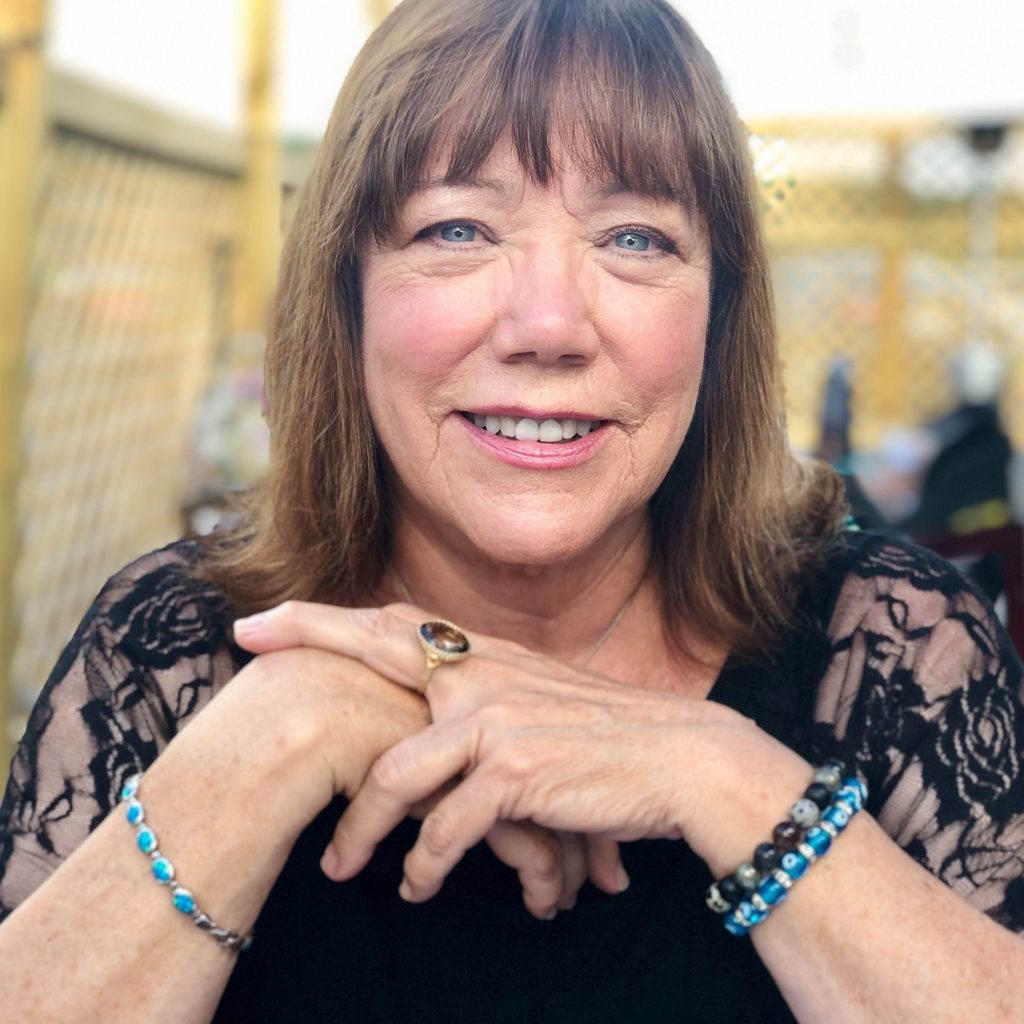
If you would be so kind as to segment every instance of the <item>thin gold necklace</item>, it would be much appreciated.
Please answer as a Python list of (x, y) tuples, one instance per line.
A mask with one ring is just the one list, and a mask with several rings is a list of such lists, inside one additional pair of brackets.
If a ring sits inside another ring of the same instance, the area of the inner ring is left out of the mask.
[[(640, 581), (629, 594), (613, 618), (581, 662), (578, 667), (585, 668), (600, 649), (610, 637), (624, 616), (643, 581), (642, 577)], [(401, 574), (396, 569), (392, 569), (403, 596), (408, 603), (416, 604)]]

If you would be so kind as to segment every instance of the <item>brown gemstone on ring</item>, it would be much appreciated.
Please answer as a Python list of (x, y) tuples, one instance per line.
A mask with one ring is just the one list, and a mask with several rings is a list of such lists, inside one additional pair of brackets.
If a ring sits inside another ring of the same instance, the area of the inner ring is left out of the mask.
[(424, 670), (419, 681), (425, 687), (435, 669), (444, 663), (458, 661), (469, 653), (470, 643), (464, 632), (454, 624), (446, 620), (429, 620), (418, 627), (418, 637), (426, 655)]
[(469, 640), (461, 629), (447, 620), (431, 620), (420, 624), (419, 629), (420, 642), (428, 652), (440, 657), (442, 661), (457, 660), (468, 653), (470, 646)]

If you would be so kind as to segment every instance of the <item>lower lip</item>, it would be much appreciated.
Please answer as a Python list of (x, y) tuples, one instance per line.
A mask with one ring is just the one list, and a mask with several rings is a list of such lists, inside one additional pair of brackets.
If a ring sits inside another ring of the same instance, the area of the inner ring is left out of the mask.
[(584, 437), (578, 437), (571, 442), (553, 443), (523, 441), (507, 438), (501, 434), (492, 434), (476, 426), (460, 414), (453, 414), (456, 421), (468, 434), (472, 442), (476, 443), (488, 454), (507, 464), (520, 468), (538, 470), (562, 470), (578, 467), (593, 457), (602, 447), (610, 432), (607, 422)]

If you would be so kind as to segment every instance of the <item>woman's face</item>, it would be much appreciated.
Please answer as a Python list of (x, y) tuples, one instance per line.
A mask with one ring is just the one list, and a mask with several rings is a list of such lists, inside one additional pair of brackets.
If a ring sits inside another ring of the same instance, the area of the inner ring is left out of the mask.
[(540, 566), (583, 556), (631, 525), (643, 530), (648, 501), (669, 468), (692, 420), (701, 377), (709, 303), (710, 260), (699, 219), (682, 205), (622, 191), (569, 166), (545, 188), (530, 182), (507, 143), (499, 145), (472, 181), (445, 185), (441, 163), (405, 205), (392, 238), (362, 261), (364, 316), (363, 353), (368, 402), (377, 432), (391, 465), (396, 524), (413, 515), (423, 530), (499, 563)]

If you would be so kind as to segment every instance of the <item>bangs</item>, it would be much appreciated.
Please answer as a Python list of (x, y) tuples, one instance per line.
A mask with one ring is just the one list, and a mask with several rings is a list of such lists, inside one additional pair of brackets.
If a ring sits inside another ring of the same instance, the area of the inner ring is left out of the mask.
[(432, 33), (417, 25), (415, 48), (398, 48), (378, 67), (373, 118), (361, 121), (365, 156), (359, 188), (357, 233), (385, 239), (394, 227), (400, 208), (424, 180), (430, 162), (446, 161), (445, 179), (456, 183), (474, 176), (506, 132), (526, 174), (544, 186), (559, 172), (559, 161), (568, 160), (598, 181), (657, 198), (683, 201), (694, 206), (707, 225), (718, 164), (714, 131), (707, 128), (707, 105), (721, 89), (704, 85), (700, 78), (718, 74), (709, 56), (679, 16), (665, 4), (625, 0), (455, 1), (444, 5), (444, 24)]

